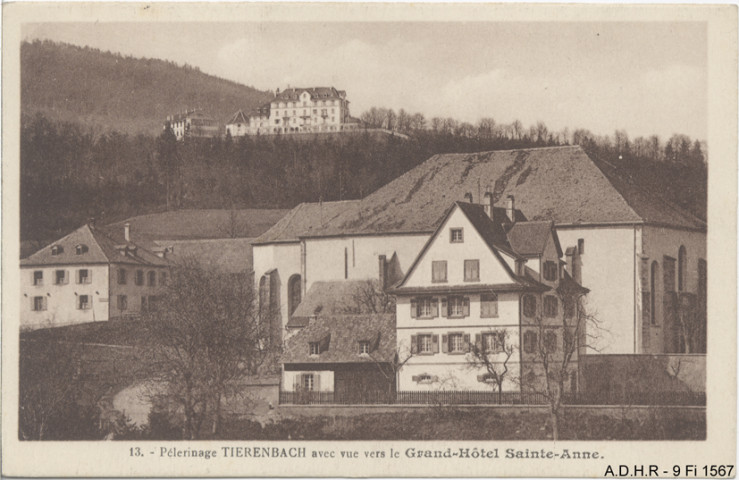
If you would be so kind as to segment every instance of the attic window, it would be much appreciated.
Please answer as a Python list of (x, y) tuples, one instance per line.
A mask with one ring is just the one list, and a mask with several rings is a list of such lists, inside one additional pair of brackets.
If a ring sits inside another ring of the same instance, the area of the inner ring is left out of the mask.
[(309, 345), (310, 355), (319, 355), (320, 353), (320, 342), (310, 342)]
[(80, 245), (76, 245), (75, 249), (76, 251), (76, 255), (80, 255), (88, 252), (88, 246), (83, 244), (78, 244)]
[(368, 341), (360, 341), (359, 344), (359, 351), (360, 355), (368, 355), (370, 352), (370, 342)]
[(463, 229), (461, 228), (453, 228), (451, 229), (450, 230), (450, 242), (453, 243), (463, 243)]
[(58, 255), (62, 253), (63, 253), (64, 250), (62, 246), (58, 245), (55, 245), (51, 247), (51, 254), (54, 255)]

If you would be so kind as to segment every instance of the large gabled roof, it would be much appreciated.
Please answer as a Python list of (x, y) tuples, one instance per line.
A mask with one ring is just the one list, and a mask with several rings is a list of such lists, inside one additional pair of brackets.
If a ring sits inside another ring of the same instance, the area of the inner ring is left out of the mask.
[(300, 236), (308, 236), (312, 234), (320, 234), (326, 225), (344, 211), (358, 204), (359, 200), (310, 203), (302, 203), (293, 209), (267, 231), (254, 240), (253, 245), (276, 243), (283, 243), (298, 242)]
[[(138, 265), (167, 266), (169, 262), (136, 243), (125, 241), (122, 229), (119, 235), (111, 231), (104, 231), (86, 224), (78, 229), (34, 253), (21, 261), (21, 266), (36, 266), (105, 263), (118, 263)], [(87, 247), (87, 251), (77, 254), (77, 245), (83, 245)], [(57, 255), (52, 254), (52, 249), (55, 245), (61, 247), (61, 251)]]
[[(366, 314), (364, 315), (338, 315), (319, 317), (310, 321), (309, 325), (291, 337), (286, 342), (282, 357), (282, 363), (368, 363), (392, 361), (396, 350), (395, 314)], [(370, 341), (370, 355), (359, 355), (359, 341)], [(320, 355), (310, 355), (309, 344), (313, 342), (318, 342), (322, 346)]]
[(310, 318), (317, 316), (326, 316), (346, 314), (372, 313), (366, 311), (363, 304), (364, 296), (368, 289), (376, 291), (379, 287), (379, 282), (375, 279), (362, 280), (318, 281), (313, 283), (302, 301), (292, 314), (287, 324), (287, 328), (298, 328), (306, 326)]
[[(497, 222), (501, 221), (492, 219), (485, 212), (483, 206), (457, 201), (447, 211), (434, 232), (416, 257), (402, 281), (395, 287), (391, 288), (389, 292), (397, 294), (409, 294), (418, 293), (419, 287), (409, 287), (405, 285), (425, 253), (438, 236), (442, 227), (455, 210), (459, 209), (467, 218), (511, 279), (511, 283), (494, 285), (474, 285), (483, 289), (530, 290), (546, 290), (550, 288), (527, 275), (520, 275), (513, 271), (508, 264), (502, 257), (500, 251), (502, 251), (516, 259), (524, 259), (521, 255), (513, 251), (502, 226)], [(450, 287), (445, 286), (441, 287), (422, 287), (429, 292), (437, 288), (448, 291)]]
[(248, 125), (249, 121), (247, 117), (242, 110), (238, 110), (231, 118), (227, 123), (228, 124), (246, 123)]
[(627, 224), (650, 223), (679, 228), (704, 230), (705, 223), (623, 178), (615, 171), (610, 171), (593, 160), (577, 145), (464, 154), (444, 154), (436, 155), (364, 198), (353, 208), (340, 213), (322, 228), (311, 232), (311, 236), (401, 233), (430, 233), (436, 229), (452, 201), (463, 199), (466, 193), (491, 192), (494, 204), (501, 206), (508, 195), (514, 195), (516, 206), (530, 220), (553, 220), (556, 226), (594, 224)]
[(346, 92), (339, 91), (333, 87), (311, 87), (309, 88), (289, 88), (284, 90), (277, 94), (274, 100), (283, 101), (291, 101), (298, 100), (300, 95), (305, 91), (309, 92), (311, 99), (341, 99), (342, 94)]

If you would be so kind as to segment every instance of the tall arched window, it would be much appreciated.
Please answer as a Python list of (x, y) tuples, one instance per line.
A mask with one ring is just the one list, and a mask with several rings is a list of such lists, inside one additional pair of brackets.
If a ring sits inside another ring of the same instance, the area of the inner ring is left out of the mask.
[(296, 274), (291, 276), (288, 282), (288, 312), (290, 317), (301, 302), (301, 275)]
[(678, 291), (684, 291), (686, 286), (687, 278), (687, 261), (686, 250), (684, 246), (680, 246), (679, 250), (678, 259)]
[(268, 279), (266, 275), (263, 275), (260, 280), (259, 287), (259, 305), (260, 311), (265, 312), (269, 305), (269, 298)]
[(658, 270), (659, 266), (657, 261), (653, 261), (651, 266), (650, 285), (651, 296), (650, 297), (650, 318), (651, 324), (656, 325), (656, 308), (657, 288)]

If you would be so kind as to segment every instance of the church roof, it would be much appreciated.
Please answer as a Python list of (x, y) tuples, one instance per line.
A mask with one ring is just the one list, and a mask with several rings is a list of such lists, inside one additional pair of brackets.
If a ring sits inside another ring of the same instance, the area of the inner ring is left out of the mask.
[(321, 227), (305, 232), (304, 236), (323, 236), (396, 233), (431, 233), (436, 229), (452, 201), (463, 199), (467, 192), (491, 191), (494, 205), (502, 205), (508, 195), (513, 195), (518, 209), (530, 220), (554, 220), (555, 226), (595, 224), (632, 224), (645, 223), (704, 231), (706, 223), (640, 187), (634, 179), (626, 178), (615, 169), (593, 160), (578, 145), (462, 154), (444, 154), (436, 155), (359, 201), (351, 208), (338, 213)]
[(311, 203), (302, 203), (293, 209), (266, 232), (255, 239), (253, 245), (276, 243), (283, 243), (298, 242), (300, 237), (322, 232), (324, 227), (342, 212), (358, 204), (358, 200)]

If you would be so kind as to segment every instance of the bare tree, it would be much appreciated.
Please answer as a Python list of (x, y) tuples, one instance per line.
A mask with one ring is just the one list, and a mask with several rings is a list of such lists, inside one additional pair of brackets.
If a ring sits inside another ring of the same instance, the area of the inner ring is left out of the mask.
[(398, 376), (400, 371), (403, 367), (414, 355), (413, 349), (401, 344), (395, 350), (392, 360), (388, 362), (386, 359), (378, 358), (374, 353), (369, 353), (370, 357), (374, 362), (382, 376), (386, 379), (388, 390), (387, 392), (389, 397), (393, 393), (393, 389), (398, 383)]
[(467, 357), (469, 369), (477, 371), (484, 370), (481, 380), (494, 386), (498, 393), (498, 403), (502, 404), (502, 396), (503, 384), (506, 379), (516, 381), (516, 378), (509, 378), (509, 363), (517, 349), (515, 344), (510, 341), (509, 329), (497, 328), (477, 335), (474, 343), (470, 345), (470, 351)]
[(183, 413), (183, 439), (196, 439), (200, 434), (202, 425), (209, 413), (212, 417), (212, 434), (218, 433), (221, 415), (221, 404), (224, 397), (234, 391), (233, 381), (249, 373), (250, 367), (264, 358), (267, 331), (258, 319), (251, 282), (246, 276), (222, 274), (205, 270), (191, 260), (186, 260), (183, 265), (172, 270), (166, 289), (153, 310), (145, 314), (149, 322), (151, 345), (147, 352), (152, 369), (152, 377), (167, 388), (161, 396), (166, 402), (177, 405)]
[(563, 398), (566, 393), (566, 385), (571, 382), (574, 375), (577, 375), (577, 357), (587, 348), (597, 350), (593, 341), (601, 331), (595, 316), (586, 310), (584, 300), (587, 290), (572, 280), (562, 280), (552, 296), (557, 299), (557, 314), (546, 318), (539, 312), (534, 321), (537, 335), (533, 346), (535, 358), (541, 364), (542, 370), (539, 375), (532, 369), (524, 380), (527, 387), (542, 394), (545, 398), (549, 406), (553, 440), (559, 439), (559, 426), (563, 411), (562, 406)]
[(705, 336), (706, 321), (705, 312), (698, 306), (694, 295), (686, 293), (680, 293), (677, 299), (676, 313), (679, 347), (682, 353), (705, 353), (705, 344), (703, 340)]
[(224, 235), (228, 238), (237, 238), (244, 237), (247, 227), (247, 223), (239, 218), (238, 211), (233, 207), (229, 210), (227, 219), (221, 224), (216, 227), (218, 232), (222, 235)]
[(396, 305), (395, 297), (387, 293), (380, 287), (378, 282), (368, 279), (357, 288), (349, 299), (349, 304), (344, 307), (343, 312), (349, 314), (356, 314), (371, 313), (378, 314), (395, 313)]

